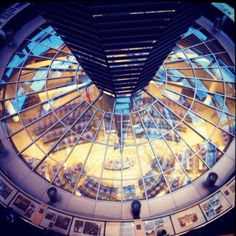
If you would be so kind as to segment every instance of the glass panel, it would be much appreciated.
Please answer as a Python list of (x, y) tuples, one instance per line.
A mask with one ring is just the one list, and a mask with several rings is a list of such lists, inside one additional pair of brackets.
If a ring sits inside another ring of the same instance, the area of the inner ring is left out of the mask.
[[(165, 87), (165, 84), (162, 82), (157, 81), (153, 82), (155, 81), (150, 81), (149, 85), (146, 88), (147, 91), (152, 94), (157, 98), (161, 95)], [(146, 106), (141, 107), (143, 108), (148, 106), (147, 105), (150, 105), (156, 100), (148, 98), (148, 101)], [(147, 100), (147, 97), (146, 99), (144, 95), (144, 98), (142, 98)]]
[[(148, 172), (150, 176), (153, 173), (160, 173), (160, 164), (158, 163), (154, 165), (153, 163), (155, 162), (156, 158), (154, 154), (150, 144), (148, 143), (144, 144), (142, 144), (137, 146), (138, 150), (139, 156), (140, 161), (143, 175), (147, 175)], [(155, 147), (152, 142), (152, 145), (155, 150)], [(152, 168), (153, 165), (156, 168)]]
[(2, 79), (0, 83), (2, 84), (6, 82), (12, 82), (10, 81), (14, 82), (18, 81), (18, 80), (20, 73), (20, 68), (6, 68), (4, 74), (3, 73)]
[(4, 84), (2, 85), (1, 83), (1, 88), (3, 92), (4, 90), (4, 98), (2, 99), (7, 99), (14, 98), (15, 96), (16, 91), (17, 87), (17, 84), (16, 83), (13, 83), (9, 84)]
[[(92, 146), (92, 144), (86, 140), (82, 138), (80, 138), (77, 145), (76, 146), (73, 151), (70, 155), (65, 164), (65, 166), (72, 168), (82, 174), (86, 174), (86, 170), (92, 165), (88, 162), (87, 164), (87, 158), (91, 150)], [(86, 166), (88, 163), (88, 167)]]
[[(29, 108), (28, 108), (20, 113), (20, 116), (25, 126), (34, 122), (40, 118), (47, 114), (47, 113), (43, 108), (44, 104), (40, 104), (33, 107)], [(57, 120), (54, 117), (53, 122)], [(50, 115), (51, 116), (53, 116), (52, 112)]]
[(137, 178), (137, 179), (142, 177), (142, 164), (139, 159), (140, 158), (138, 155), (137, 150), (135, 146), (124, 146), (122, 158), (122, 175), (123, 179)]
[(165, 63), (177, 61), (184, 59), (186, 59), (186, 57), (182, 51), (178, 51), (174, 53), (170, 53), (168, 57), (165, 61)]
[(25, 130), (22, 130), (20, 131), (16, 134), (10, 137), (10, 139), (19, 152), (23, 150), (25, 148), (32, 143), (32, 141), (28, 134)]
[(103, 179), (117, 179), (115, 180), (121, 179), (121, 175), (123, 168), (127, 168), (130, 164), (128, 158), (127, 158), (121, 153), (120, 148), (119, 146), (108, 146), (106, 152), (105, 162), (102, 156), (101, 158), (103, 162), (104, 161), (103, 165), (102, 178)]
[(110, 133), (110, 135), (108, 143), (110, 145), (118, 146), (120, 145), (121, 137), (121, 115), (118, 115), (114, 114), (113, 117)]
[(213, 38), (212, 34), (207, 31), (206, 29), (202, 28), (199, 30), (194, 32), (202, 41), (206, 41), (214, 39)]
[(104, 116), (103, 122), (101, 127), (100, 128), (96, 137), (96, 142), (105, 143), (107, 142), (108, 135), (109, 135), (112, 123), (112, 115), (109, 113), (105, 113)]
[(193, 181), (197, 178), (203, 174), (207, 171), (208, 171), (208, 168), (204, 163), (197, 155), (193, 155), (193, 154), (194, 153), (187, 151), (182, 154), (180, 154), (179, 153), (178, 158), (182, 165), (188, 175), (192, 182)]
[(181, 40), (178, 44), (178, 45), (180, 48), (184, 48), (192, 46), (192, 45), (201, 43), (201, 41), (198, 37), (193, 34), (191, 34), (186, 37), (182, 39)]
[(78, 174), (77, 172), (69, 168), (63, 167), (59, 172), (57, 176), (54, 180), (53, 183), (58, 186), (61, 187), (62, 187), (66, 190), (70, 192), (73, 192), (74, 189), (79, 175)]
[(216, 62), (214, 57), (209, 55), (210, 56), (205, 56), (193, 58), (190, 60), (193, 67), (205, 67), (203, 68), (208, 67), (216, 67), (219, 65)]
[(197, 68), (195, 69), (194, 70), (196, 77), (202, 78), (205, 79), (220, 80), (222, 80), (221, 74), (219, 69), (210, 69), (212, 68), (200, 69)]
[(75, 191), (76, 195), (81, 196), (88, 197), (94, 199), (96, 199), (96, 197), (98, 189), (98, 182), (91, 177), (83, 176), (82, 175), (79, 179), (79, 181), (76, 192)]
[(183, 51), (187, 57), (188, 58), (194, 58), (202, 55), (206, 55), (211, 54), (211, 53), (207, 47), (203, 44), (199, 44), (199, 45), (194, 46), (190, 48), (184, 49), (183, 50)]
[(11, 136), (9, 135), (13, 134), (19, 130), (23, 128), (22, 121), (21, 123), (19, 116), (17, 115), (13, 115), (15, 116), (12, 116), (6, 119), (2, 120), (2, 123), (5, 130), (7, 134), (7, 135)]
[(137, 143), (140, 143), (147, 142), (147, 139), (145, 131), (141, 123), (139, 118), (138, 113), (132, 113), (131, 116), (132, 121), (133, 125), (133, 130), (136, 140)]
[[(164, 110), (157, 110), (153, 107), (149, 107), (151, 108), (148, 108), (149, 115), (151, 116), (159, 130), (159, 132), (163, 135), (168, 132), (168, 131), (172, 129), (172, 127), (162, 118), (165, 116), (161, 116), (160, 112), (161, 113), (164, 115), (166, 115), (161, 112)], [(169, 116), (164, 117), (170, 120), (168, 121), (170, 121), (172, 125), (173, 124), (174, 120), (172, 123), (172, 121)], [(154, 105), (158, 107), (158, 104)]]
[(209, 121), (210, 121), (216, 125), (218, 124), (220, 118), (220, 114), (214, 109), (199, 103), (199, 102), (194, 101), (196, 102), (193, 103), (192, 110), (193, 111), (200, 116)]
[[(50, 155), (52, 159), (56, 160), (59, 163), (63, 163), (68, 156), (72, 151), (77, 143), (77, 136), (75, 136), (75, 134), (71, 132), (68, 132), (59, 142), (59, 140), (61, 137), (56, 138), (54, 143), (54, 139), (52, 139), (49, 141), (48, 139), (44, 141), (47, 141), (46, 145), (51, 147), (49, 148), (53, 148), (53, 149)], [(53, 147), (56, 142), (58, 142), (55, 148)], [(44, 137), (45, 138), (46, 134)]]
[(224, 83), (219, 81), (216, 82), (212, 81), (200, 80), (202, 81), (197, 80), (199, 81), (196, 81), (197, 87), (201, 90), (208, 91), (213, 93), (217, 93), (224, 94)]
[[(122, 192), (122, 188), (121, 181), (107, 180), (102, 180), (100, 184), (100, 186), (98, 198), (100, 200), (106, 200), (121, 201), (123, 193)], [(96, 182), (95, 183), (96, 185)]]
[(199, 134), (206, 138), (210, 137), (215, 129), (216, 129), (216, 127), (205, 120), (199, 117), (192, 113), (189, 113), (189, 115), (185, 120), (187, 123), (197, 130)]
[[(83, 135), (82, 136), (82, 137), (87, 139), (88, 140), (92, 140), (94, 139), (97, 132), (97, 131), (101, 125), (103, 121), (102, 116), (103, 118), (103, 113), (99, 111), (98, 111), (90, 122), (89, 124), (84, 131)], [(79, 123), (78, 121), (77, 124)]]
[(95, 105), (94, 103), (94, 107), (95, 107), (102, 110), (109, 112), (112, 112), (113, 111), (113, 107), (115, 103), (115, 98), (111, 96), (104, 94), (96, 101)]
[(81, 114), (81, 110), (80, 108), (75, 110), (75, 111), (68, 116), (63, 119), (63, 121), (68, 127), (72, 126), (72, 131), (77, 132), (77, 133), (82, 135), (83, 138), (86, 138), (91, 139), (91, 132), (84, 132), (89, 124), (91, 118), (95, 112), (95, 109), (91, 107), (87, 107), (87, 110), (85, 111)]
[[(162, 170), (165, 171), (172, 168), (175, 164), (175, 157), (168, 146), (164, 140), (158, 140), (160, 141), (156, 141), (152, 142), (153, 147), (157, 153), (157, 157), (158, 161), (160, 164)], [(169, 138), (169, 132), (166, 136), (165, 134), (165, 139), (168, 140)], [(156, 161), (155, 159), (152, 163), (153, 166), (156, 165)]]
[(203, 160), (211, 169), (214, 165), (219, 159), (223, 154), (222, 152), (209, 142), (207, 141), (203, 141), (205, 142), (199, 142), (199, 144), (197, 144), (195, 148), (198, 150), (198, 153), (202, 160)]
[[(133, 106), (132, 111), (141, 110), (147, 107), (153, 103), (156, 100), (147, 93), (145, 92), (140, 92), (139, 94), (135, 95), (135, 97), (133, 99)], [(150, 81), (150, 82), (146, 88), (146, 90), (152, 94), (155, 94), (155, 96), (159, 96), (160, 93), (164, 87), (164, 84), (159, 82)]]
[(191, 68), (190, 61), (188, 60), (180, 60), (176, 62), (173, 62), (165, 63), (165, 67), (168, 68)]
[(41, 119), (35, 122), (31, 125), (26, 128), (30, 135), (34, 140), (42, 134), (47, 130), (54, 124), (58, 121), (58, 119), (52, 112)]
[[(44, 178), (50, 182), (54, 179), (58, 172), (61, 166), (54, 160), (50, 159), (50, 157), (48, 157), (37, 167), (36, 172)], [(63, 178), (62, 180), (62, 184), (64, 182)]]
[(109, 162), (113, 160), (113, 158), (109, 156), (107, 156), (105, 162), (104, 162), (106, 147), (105, 145), (97, 144), (93, 144), (91, 149), (87, 158), (86, 165), (84, 170), (88, 176), (92, 176), (96, 178), (100, 178), (102, 170), (104, 171), (109, 170), (107, 172), (107, 178), (111, 178), (112, 174), (110, 177), (109, 173), (112, 173), (113, 167), (111, 163)]
[(124, 141), (124, 145), (131, 145), (135, 144), (135, 138), (133, 132), (133, 128), (131, 119), (130, 115), (123, 115), (122, 120), (122, 136)]
[(233, 83), (225, 83), (225, 88), (227, 97), (228, 96), (235, 97), (236, 95), (235, 91), (235, 87)]
[(146, 191), (147, 197), (148, 199), (156, 197), (160, 197), (164, 195), (169, 192), (167, 185), (163, 176), (164, 175), (155, 175), (151, 177), (144, 177), (144, 184)]
[[(58, 123), (54, 125), (56, 126), (51, 126), (48, 128), (46, 128), (46, 131), (41, 134), (37, 134), (39, 135), (38, 138), (35, 139), (37, 144), (38, 145), (46, 152), (48, 152), (53, 146), (55, 144), (59, 141), (60, 137), (66, 133), (67, 131), (67, 129), (65, 127), (61, 126), (61, 123)], [(43, 126), (43, 123), (42, 124)], [(44, 126), (43, 127), (44, 129)]]
[(229, 53), (224, 52), (226, 53), (219, 53), (215, 54), (216, 59), (217, 59), (220, 66), (234, 66), (234, 64), (228, 54)]
[(20, 156), (27, 164), (31, 169), (35, 168), (39, 162), (39, 161), (43, 159), (45, 155), (39, 148), (39, 147), (34, 144), (32, 144), (32, 145), (23, 152), (22, 152)]
[(207, 48), (208, 46), (210, 50), (214, 53), (220, 52), (224, 52), (225, 50), (218, 41), (214, 39), (215, 40), (209, 41), (211, 42), (206, 42)]
[[(50, 103), (52, 106), (53, 107), (59, 106), (58, 105), (58, 100), (55, 101), (54, 99), (59, 96), (60, 96), (61, 99), (63, 97), (64, 102), (65, 102), (73, 98), (75, 96), (74, 94), (75, 92), (78, 96), (78, 92), (74, 90), (76, 89), (76, 85), (71, 85), (64, 88), (59, 88), (47, 91), (42, 95), (46, 96), (47, 100), (51, 99)], [(68, 100), (66, 100), (67, 98)]]
[(55, 88), (59, 86), (63, 86), (64, 85), (65, 87), (74, 82), (74, 78), (70, 77), (64, 78), (63, 77), (59, 79), (55, 79), (47, 80), (47, 84), (46, 85), (47, 89), (50, 89)]
[(235, 122), (235, 117), (232, 116), (224, 113), (217, 112), (220, 117), (219, 127), (220, 126), (222, 128), (226, 131), (234, 135), (235, 135), (235, 127), (236, 129)]
[(142, 120), (144, 126), (146, 130), (149, 140), (153, 140), (158, 138), (159, 140), (161, 137), (161, 136), (154, 123), (150, 118), (148, 115), (146, 110), (140, 112), (140, 116)]
[(59, 171), (57, 176), (54, 181), (54, 183), (58, 186), (62, 187), (69, 191), (73, 191), (77, 182), (80, 173), (84, 173), (83, 169), (83, 165), (81, 162), (74, 164), (72, 160), (72, 159), (77, 160), (78, 160), (78, 153), (75, 152), (75, 149), (78, 142), (78, 137), (74, 136), (69, 134), (69, 135), (60, 142), (59, 143), (56, 148), (51, 155), (51, 158), (53, 158), (58, 161), (57, 162), (61, 163), (62, 168), (57, 171)]
[(223, 80), (227, 82), (233, 82), (234, 84), (235, 80), (235, 68), (233, 67), (221, 67), (221, 71)]
[(235, 108), (236, 110), (235, 105), (235, 100), (236, 99), (226, 98), (224, 109), (225, 112), (228, 112), (234, 115), (235, 117)]
[[(172, 101), (165, 98), (161, 101), (163, 102), (162, 104), (158, 102), (156, 103), (155, 104), (156, 109), (158, 110), (171, 126), (174, 127), (178, 124), (180, 120), (177, 116), (177, 115), (181, 118), (185, 117), (187, 112), (187, 110), (180, 106), (176, 103)], [(165, 107), (162, 105), (163, 103), (165, 106)], [(172, 112), (175, 111), (175, 113)]]
[(165, 86), (170, 86), (171, 89), (171, 85), (175, 85), (175, 84), (179, 86), (180, 87), (186, 87), (195, 88), (195, 79), (193, 78), (189, 78), (174, 76), (168, 76), (167, 79), (167, 85)]
[(127, 181), (123, 181), (123, 198), (126, 202), (126, 200), (143, 199), (145, 198), (145, 194), (143, 197), (143, 194), (139, 186), (138, 180), (125, 180)]
[(224, 105), (224, 98), (222, 96), (218, 95), (213, 95), (209, 94), (204, 98), (203, 102), (208, 105), (208, 104), (213, 107), (215, 107), (222, 110)]
[(219, 129), (216, 129), (212, 136), (211, 136), (210, 140), (212, 143), (213, 144), (220, 149), (220, 150), (225, 152), (232, 141), (233, 140), (233, 136)]
[[(20, 75), (19, 80), (20, 82), (24, 82), (24, 83), (28, 84), (32, 83), (32, 88), (36, 90), (37, 86), (36, 88), (35, 83), (39, 80), (43, 81), (41, 83), (43, 86), (46, 81), (48, 70), (47, 66), (38, 68), (36, 65), (34, 68), (34, 65), (30, 65), (28, 66), (23, 68)], [(42, 87), (41, 85), (40, 88)]]
[(174, 168), (165, 172), (165, 176), (167, 183), (168, 184), (170, 189), (172, 192), (178, 189), (183, 186), (191, 183), (191, 182), (184, 172), (183, 170), (177, 162), (175, 162), (175, 164)]
[(168, 75), (172, 75), (182, 77), (194, 77), (193, 70), (187, 69), (167, 69), (167, 73)]

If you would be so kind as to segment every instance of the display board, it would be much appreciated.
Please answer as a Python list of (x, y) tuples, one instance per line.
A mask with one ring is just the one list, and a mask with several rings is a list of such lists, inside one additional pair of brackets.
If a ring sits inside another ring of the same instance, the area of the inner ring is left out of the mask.
[(190, 208), (172, 215), (171, 216), (171, 217), (175, 230), (176, 233), (181, 233), (185, 231), (189, 230), (206, 222), (206, 220), (199, 206), (195, 206)]
[(105, 235), (108, 236), (123, 236), (121, 235), (130, 236), (135, 236), (135, 226), (133, 222), (107, 222), (106, 225), (106, 230)]
[(17, 194), (11, 203), (10, 206), (11, 207), (19, 214), (31, 221), (32, 221), (34, 215), (38, 210), (40, 205), (38, 202), (34, 201), (21, 193), (17, 193)]
[(160, 234), (162, 230), (166, 230), (166, 232), (170, 235), (174, 235), (174, 230), (169, 216), (165, 217), (164, 217), (156, 219), (144, 221), (145, 229), (146, 236), (155, 236)]
[(95, 221), (91, 221), (79, 218), (74, 218), (72, 224), (69, 235), (74, 236), (103, 236), (104, 232), (104, 222)]
[(211, 197), (206, 200), (200, 204), (200, 206), (207, 220), (210, 220), (216, 217), (229, 208), (230, 206), (229, 202), (227, 201), (222, 192), (218, 192)]
[(7, 180), (0, 175), (0, 203), (2, 203), (4, 205), (8, 205), (10, 201), (16, 193), (17, 191)]
[(9, 181), (5, 175), (0, 173), (0, 204), (11, 208), (21, 216), (36, 225), (70, 236), (138, 236), (153, 236), (160, 235), (162, 230), (166, 231), (168, 235), (172, 235), (181, 234), (201, 225), (210, 222), (235, 206), (235, 178), (228, 182), (214, 193), (209, 196), (197, 204), (171, 215), (148, 220), (143, 220), (139, 219), (134, 221), (124, 222), (113, 221), (113, 222), (91, 220), (75, 216), (58, 211), (45, 204), (34, 199), (18, 189), (14, 184)]
[(232, 206), (235, 206), (235, 180), (232, 181), (224, 186), (222, 187), (220, 191), (224, 194), (225, 197), (229, 202)]
[(64, 234), (68, 234), (70, 226), (72, 219), (72, 217), (68, 215), (60, 213), (51, 209), (47, 209), (46, 213), (43, 219), (42, 220), (40, 225), (46, 228), (48, 228), (53, 230)]

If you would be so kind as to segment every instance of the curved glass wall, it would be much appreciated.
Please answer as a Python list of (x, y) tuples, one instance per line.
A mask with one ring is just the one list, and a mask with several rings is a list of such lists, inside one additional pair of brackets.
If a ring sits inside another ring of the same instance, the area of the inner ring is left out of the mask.
[(53, 184), (79, 196), (102, 200), (120, 201), (155, 198), (176, 190), (192, 182), (215, 165), (224, 154), (235, 135), (235, 70), (234, 65), (225, 49), (204, 29), (195, 23), (182, 37), (147, 87), (131, 97), (117, 97), (99, 90), (88, 77), (62, 40), (50, 26), (46, 25), (36, 30), (15, 53), (9, 62), (1, 81), (1, 120), (7, 135), (14, 145), (18, 155), (32, 170)]

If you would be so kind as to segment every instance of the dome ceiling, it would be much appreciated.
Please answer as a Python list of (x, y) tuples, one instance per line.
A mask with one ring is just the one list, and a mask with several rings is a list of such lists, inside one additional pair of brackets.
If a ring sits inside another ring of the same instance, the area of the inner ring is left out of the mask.
[(100, 200), (121, 201), (136, 199), (148, 199), (163, 196), (191, 183), (214, 166), (219, 159), (223, 156), (235, 135), (235, 70), (234, 65), (225, 49), (204, 29), (195, 22), (169, 54), (146, 87), (133, 95), (116, 97), (111, 93), (100, 89), (89, 77), (62, 39), (50, 25), (46, 24), (38, 29), (18, 48), (8, 64), (1, 82), (2, 120), (7, 136), (12, 142), (20, 158), (36, 173), (53, 184), (79, 196)]

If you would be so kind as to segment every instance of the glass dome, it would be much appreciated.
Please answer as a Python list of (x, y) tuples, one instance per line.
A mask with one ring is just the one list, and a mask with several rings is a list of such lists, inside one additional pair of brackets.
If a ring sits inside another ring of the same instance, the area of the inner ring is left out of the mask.
[(6, 67), (1, 84), (1, 99), (2, 121), (7, 135), (16, 149), (18, 155), (32, 171), (51, 183), (81, 197), (85, 197), (98, 200), (121, 201), (156, 198), (165, 195), (191, 183), (213, 167), (218, 160), (223, 156), (235, 135), (235, 69), (233, 63), (225, 49), (200, 25), (194, 24), (182, 37), (147, 87), (132, 96), (118, 97), (98, 89), (89, 78), (63, 41), (51, 26), (47, 25), (40, 27), (18, 48)]

